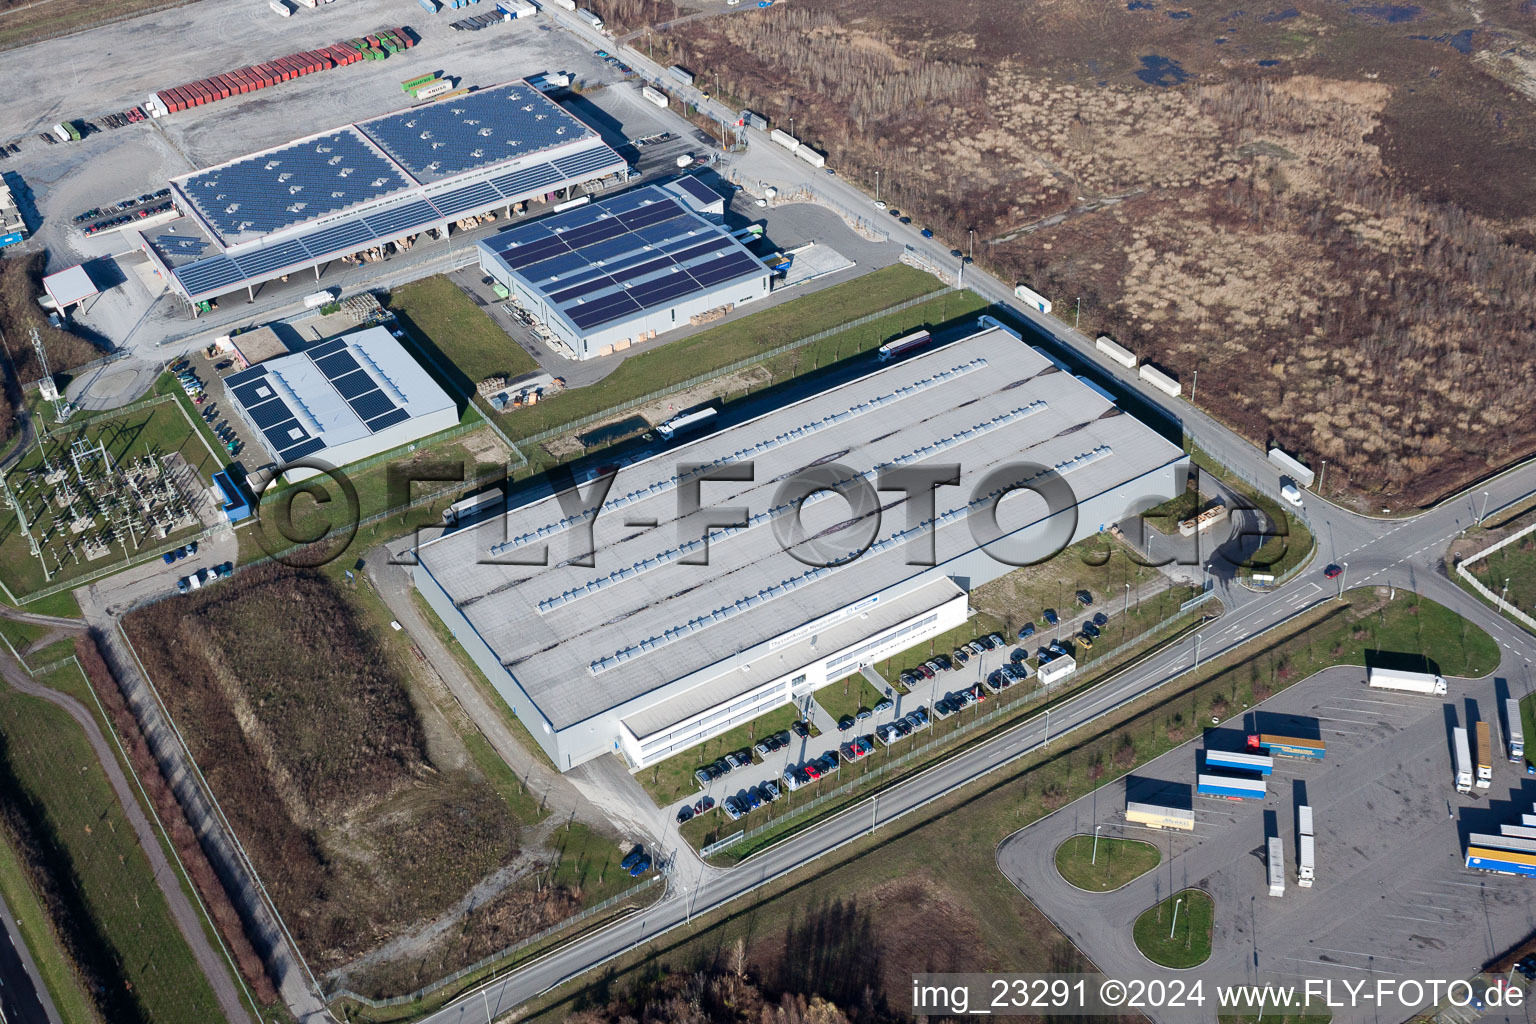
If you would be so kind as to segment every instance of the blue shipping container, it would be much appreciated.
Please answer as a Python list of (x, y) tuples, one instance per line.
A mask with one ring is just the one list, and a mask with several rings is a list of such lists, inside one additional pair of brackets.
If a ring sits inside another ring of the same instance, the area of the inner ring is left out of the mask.
[(417, 0), (421, 7), (429, 14), (435, 14), (439, 12), (441, 6), (437, 0)]
[(11, 232), (0, 237), (0, 247), (6, 247), (20, 242), (24, 239), (21, 232)]
[(1536, 857), (1525, 854), (1469, 846), (1466, 859), (1466, 868), (1502, 873), (1536, 877)]
[(1238, 799), (1263, 799), (1267, 792), (1264, 780), (1256, 778), (1226, 775), (1199, 774), (1197, 778), (1197, 791), (1198, 795)]

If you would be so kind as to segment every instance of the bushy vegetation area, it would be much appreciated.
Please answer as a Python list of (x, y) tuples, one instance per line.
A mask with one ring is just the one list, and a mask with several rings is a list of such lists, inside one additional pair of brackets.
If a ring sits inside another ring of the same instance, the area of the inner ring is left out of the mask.
[(22, 401), (22, 386), (37, 380), (43, 375), (30, 341), (30, 330), (38, 330), (54, 374), (65, 383), (70, 369), (100, 357), (103, 353), (84, 338), (51, 327), (36, 300), (43, 292), (41, 281), (47, 258), (43, 251), (0, 257), (0, 329), (4, 334), (6, 345), (5, 356), (14, 372), (7, 374), (0, 398), (0, 444), (15, 434), (17, 413)]
[(994, 0), (967, 0), (919, 11), (870, 0), (810, 0), (735, 17), (688, 20), (653, 34), (656, 60), (683, 64), (712, 83), (716, 99), (756, 109), (828, 155), (829, 166), (881, 197), (952, 245), (965, 245), (973, 228), (978, 262), (1067, 306), (1080, 298), (1083, 330), (1108, 333), (1185, 382), (1200, 372), (1199, 401), (1258, 443), (1279, 442), (1315, 465), (1328, 459), (1330, 488), (1370, 511), (1425, 501), (1536, 448), (1536, 424), (1521, 413), (1536, 372), (1520, 354), (1536, 305), (1536, 185), (1522, 172), (1536, 153), (1532, 74), (1497, 43), (1501, 28), (1523, 33), (1527, 14), (1505, 5), (1469, 31), (1462, 10), (1442, 1), (1397, 8), (1346, 7), (1305, 0), (1275, 12), (1094, 4), (1081, 0), (1023, 9)]
[(473, 885), (517, 858), (519, 819), (472, 762), (437, 761), (411, 695), (409, 671), (329, 576), (273, 565), (251, 569), (215, 588), (139, 610), (125, 620), (127, 632), (221, 805), (310, 963), (319, 972), (338, 967), (454, 905)]

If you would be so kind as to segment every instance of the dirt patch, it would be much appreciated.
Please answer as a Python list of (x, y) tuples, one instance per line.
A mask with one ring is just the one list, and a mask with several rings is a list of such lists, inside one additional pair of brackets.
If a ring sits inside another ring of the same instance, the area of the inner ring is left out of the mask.
[(719, 398), (767, 385), (772, 379), (769, 373), (763, 366), (752, 366), (732, 373), (726, 374), (643, 406), (626, 415), (637, 413), (653, 425), (664, 422), (680, 412)]

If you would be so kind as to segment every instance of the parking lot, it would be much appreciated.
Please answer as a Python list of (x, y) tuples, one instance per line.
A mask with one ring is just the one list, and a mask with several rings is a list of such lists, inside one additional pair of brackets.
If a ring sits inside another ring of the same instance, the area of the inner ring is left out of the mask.
[[(1462, 844), (1470, 832), (1494, 831), (1530, 808), (1536, 788), (1500, 755), (1495, 760), (1494, 786), (1484, 795), (1458, 795), (1453, 788), (1449, 728), (1479, 716), (1494, 719), (1503, 682), (1452, 680), (1450, 700), (1367, 689), (1361, 668), (1338, 667), (1319, 673), (1257, 707), (1007, 838), (998, 849), (999, 868), (1105, 972), (1120, 978), (1158, 975), (1132, 942), (1131, 926), (1142, 910), (1188, 886), (1209, 891), (1216, 903), (1212, 957), (1195, 972), (1202, 977), (1296, 983), (1305, 978), (1463, 978), (1531, 932), (1531, 880), (1465, 870)], [(1323, 763), (1277, 758), (1263, 802), (1210, 799), (1192, 795), (1198, 749), (1242, 749), (1247, 733), (1320, 735), (1329, 748)], [(1073, 888), (1054, 870), (1054, 851), (1068, 836), (1093, 833), (1145, 840), (1161, 850), (1160, 866), (1112, 892), (1096, 894)], [(1125, 822), (1126, 799), (1194, 809), (1194, 832), (1158, 831)], [(1317, 881), (1311, 889), (1296, 886), (1296, 806), (1313, 806), (1317, 833)], [(1272, 834), (1284, 840), (1287, 886), (1282, 898), (1268, 896), (1264, 846)], [(1362, 1020), (1374, 1015), (1364, 1010), (1335, 1010), (1335, 1020)]]
[(1003, 643), (998, 635), (993, 647), (963, 663), (938, 672), (905, 695), (867, 668), (863, 672), (884, 696), (839, 723), (811, 696), (799, 701), (806, 729), (813, 725), (819, 735), (801, 735), (799, 730), (786, 730), (760, 740), (756, 746), (735, 751), (736, 765), (723, 758), (704, 770), (710, 781), (697, 777), (699, 791), (672, 804), (666, 811), (675, 816), (685, 809), (725, 808), (728, 799), (747, 809), (738, 818), (743, 829), (756, 825), (751, 812), (764, 804), (764, 784), (772, 784), (767, 803), (793, 790), (813, 795), (815, 788), (837, 783), (839, 768), (888, 749), (898, 755), (906, 745), (924, 742), (934, 721), (986, 700), (1004, 687), (1000, 673), (1004, 666), (1019, 664), (1012, 656), (1018, 647)]

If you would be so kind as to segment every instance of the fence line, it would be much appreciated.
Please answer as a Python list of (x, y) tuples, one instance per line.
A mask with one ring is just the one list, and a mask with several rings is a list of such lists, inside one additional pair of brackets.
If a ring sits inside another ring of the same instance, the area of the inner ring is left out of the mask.
[(663, 876), (658, 872), (650, 875), (646, 880), (548, 927), (453, 973), (405, 995), (376, 1000), (361, 995), (347, 989), (342, 989), (326, 994), (326, 1002), (346, 998), (376, 1010), (413, 1003), (454, 984), (556, 933), (567, 929), (637, 895), (656, 884)]
[[(1017, 712), (1020, 708), (1060, 687), (1037, 685), (1030, 695), (1012, 703), (975, 716), (969, 723), (965, 723), (941, 737), (936, 737), (921, 746), (917, 746), (833, 790), (827, 791), (798, 807), (793, 814), (774, 819), (756, 827), (718, 841), (707, 848), (708, 853), (718, 852), (742, 841), (781, 827), (787, 819), (798, 818), (831, 801), (847, 796), (864, 783), (893, 769), (902, 767), (917, 758), (997, 720), (1000, 716)], [(1102, 663), (1145, 642), (1177, 620), (1181, 612), (1167, 617), (1136, 636), (1124, 641), (1095, 660)], [(700, 856), (707, 856), (705, 850), (700, 850)]]
[(1498, 595), (1471, 574), (1467, 566), (1483, 559), (1510, 544), (1536, 531), (1536, 523), (1532, 523), (1484, 549), (1458, 562), (1456, 568), (1458, 573), (1483, 597), (1492, 603), (1502, 612), (1509, 615), (1528, 629), (1536, 632), (1536, 619)]
[(910, 299), (856, 319), (756, 354), (636, 398), (628, 400), (600, 411), (519, 439), (522, 444), (531, 445), (565, 434), (653, 401), (808, 345), (832, 336), (939, 298), (952, 290), (945, 287)]

